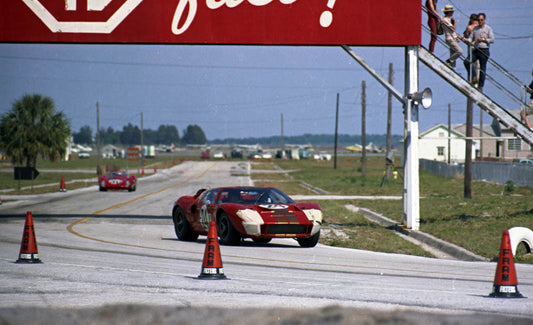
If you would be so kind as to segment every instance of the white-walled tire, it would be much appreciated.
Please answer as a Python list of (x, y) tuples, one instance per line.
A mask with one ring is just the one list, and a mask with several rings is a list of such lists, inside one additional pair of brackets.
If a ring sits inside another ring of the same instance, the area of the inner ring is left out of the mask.
[(513, 255), (515, 255), (517, 248), (521, 242), (526, 246), (527, 253), (531, 253), (533, 248), (533, 232), (531, 229), (523, 227), (515, 227), (508, 229)]

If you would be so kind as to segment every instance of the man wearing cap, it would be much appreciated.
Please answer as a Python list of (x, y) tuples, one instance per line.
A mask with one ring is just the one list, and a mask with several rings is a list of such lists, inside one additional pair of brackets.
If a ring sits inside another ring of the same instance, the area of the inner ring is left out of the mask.
[(456, 29), (456, 20), (452, 17), (455, 10), (452, 5), (446, 5), (442, 12), (444, 13), (444, 17), (442, 20), (445, 37), (446, 43), (448, 44), (450, 52), (450, 57), (446, 60), (446, 64), (455, 70), (456, 63), (456, 59), (461, 56), (463, 52), (461, 48), (458, 44), (459, 39), (455, 31)]
[(489, 45), (495, 41), (494, 35), (491, 27), (485, 23), (486, 15), (483, 13), (478, 13), (478, 21), (479, 25), (475, 27), (469, 38), (469, 40), (474, 47), (472, 55), (472, 64), (479, 60), (480, 68), (480, 73), (478, 83), (478, 90), (483, 91), (484, 84), (486, 75), (486, 67), (490, 54), (489, 49)]

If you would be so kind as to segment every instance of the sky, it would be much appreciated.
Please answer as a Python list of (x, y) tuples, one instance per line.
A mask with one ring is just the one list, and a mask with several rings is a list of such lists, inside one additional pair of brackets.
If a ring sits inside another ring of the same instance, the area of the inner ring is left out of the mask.
[[(309, 134), (335, 134), (336, 97), (339, 93), (339, 134), (361, 134), (362, 82), (366, 83), (366, 131), (370, 134), (386, 134), (387, 91), (339, 46), (240, 46), (210, 45), (113, 45), (91, 44), (22, 44), (0, 43), (0, 115), (8, 112), (16, 101), (26, 94), (42, 94), (55, 100), (57, 110), (65, 112), (74, 133), (87, 124), (96, 132), (97, 101), (100, 107), (100, 127), (120, 130), (129, 123), (140, 127), (142, 113), (144, 129), (156, 130), (160, 125), (176, 125), (181, 136), (188, 125), (200, 125), (209, 140), (231, 138), (280, 136), (283, 115), (283, 135), (288, 136)], [(528, 86), (533, 77), (533, 2), (529, 0), (453, 0), (442, 0), (437, 3), (439, 10), (449, 3), (455, 7), (458, 31), (462, 32), (466, 26), (470, 13), (483, 12), (487, 14), (487, 23), (494, 30), (496, 41), (491, 47), (491, 58)], [(452, 124), (464, 123), (466, 119), (466, 98), (420, 62), (419, 89), (432, 88), (434, 104), (427, 110), (420, 110), (419, 127), (421, 132), (439, 123), (447, 124), (449, 104)], [(369, 64), (387, 80), (390, 62), (394, 65), (394, 87), (402, 93), (404, 88), (404, 47), (351, 47)], [(503, 95), (492, 84), (486, 83), (484, 92), (507, 109), (518, 109), (519, 105)], [(401, 103), (393, 97), (392, 134), (403, 134), (403, 116)], [(504, 77), (490, 65), (487, 74), (507, 86)], [(445, 60), (448, 56), (448, 49), (438, 42), (435, 54)], [(427, 48), (429, 37), (423, 29), (422, 44)], [(462, 62), (458, 62), (457, 71), (466, 76)], [(489, 124), (493, 119), (484, 113), (483, 124)], [(480, 115), (476, 108), (473, 123), (479, 123)], [(520, 88), (512, 85), (512, 91), (520, 98)], [(422, 13), (422, 25), (426, 26), (427, 16)]]

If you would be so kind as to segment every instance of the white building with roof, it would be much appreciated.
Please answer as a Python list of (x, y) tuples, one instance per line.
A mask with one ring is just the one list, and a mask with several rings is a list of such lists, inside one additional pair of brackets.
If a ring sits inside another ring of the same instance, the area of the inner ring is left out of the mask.
[[(453, 129), (448, 133), (448, 127), (442, 124), (438, 124), (420, 133), (418, 145), (419, 155), (419, 159), (424, 159), (448, 162), (448, 156), (450, 157), (449, 161), (464, 162), (465, 160), (466, 142), (465, 135)], [(474, 158), (479, 142), (478, 140), (473, 140), (472, 153), (472, 158)]]

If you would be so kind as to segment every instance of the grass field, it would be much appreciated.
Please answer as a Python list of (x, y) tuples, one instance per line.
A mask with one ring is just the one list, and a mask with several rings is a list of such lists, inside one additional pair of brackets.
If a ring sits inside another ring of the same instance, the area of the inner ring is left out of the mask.
[[(474, 181), (472, 185), (472, 199), (463, 199), (464, 180), (460, 177), (448, 178), (433, 175), (420, 170), (420, 230), (463, 247), (477, 254), (493, 260), (498, 257), (502, 232), (512, 227), (519, 226), (533, 229), (533, 189), (507, 186)], [(360, 195), (401, 196), (403, 189), (402, 169), (397, 169), (397, 178), (391, 177), (388, 182), (383, 182), (385, 163), (383, 157), (368, 157), (365, 176), (361, 172), (361, 163), (358, 157), (338, 157), (336, 170), (333, 161), (321, 161), (309, 160), (291, 161), (287, 160), (257, 161), (252, 164), (254, 171), (251, 176), (256, 185), (277, 187), (290, 195), (317, 194), (301, 183), (306, 183), (333, 194)], [(323, 209), (325, 217), (324, 232), (320, 242), (331, 245), (385, 252), (429, 256), (427, 252), (395, 235), (389, 230), (370, 222), (360, 214), (344, 208), (346, 204), (367, 208), (400, 222), (402, 214), (402, 200), (317, 200)], [(13, 172), (0, 172), (0, 190), (13, 189), (10, 193), (0, 192), (0, 198), (4, 194), (33, 194), (57, 191), (62, 176), (68, 184), (67, 189), (96, 185), (96, 159), (92, 157), (68, 162), (51, 163), (39, 160), (37, 169), (42, 170), (30, 189), (33, 181), (13, 181)], [(186, 160), (197, 160), (197, 157), (185, 157), (168, 155), (146, 160), (144, 170), (149, 174), (155, 169), (167, 168)], [(521, 246), (514, 261), (533, 264), (533, 254), (526, 254), (525, 247)], [(126, 168), (126, 160), (104, 160), (101, 166)], [(137, 174), (137, 166), (130, 162), (128, 167), (131, 173)], [(64, 170), (77, 171), (94, 169), (95, 173), (75, 172), (64, 172)], [(0, 168), (9, 169), (11, 165), (5, 164)], [(38, 187), (42, 184), (53, 184), (47, 187)], [(277, 170), (285, 172), (271, 173)], [(81, 180), (74, 183), (67, 182)]]
[[(420, 230), (463, 247), (477, 254), (493, 260), (498, 257), (502, 232), (512, 227), (519, 226), (533, 229), (533, 189), (529, 188), (510, 187), (484, 182), (472, 181), (472, 199), (463, 199), (464, 178), (446, 178), (430, 174), (420, 170)], [(333, 194), (360, 195), (387, 195), (401, 196), (403, 189), (402, 171), (398, 170), (397, 179), (391, 177), (389, 181), (382, 183), (385, 169), (384, 157), (369, 157), (366, 166), (366, 175), (362, 175), (360, 162), (357, 157), (340, 157), (337, 162), (337, 169), (333, 168), (333, 162), (315, 161), (311, 160), (256, 163), (253, 168), (258, 170), (269, 169), (268, 164), (275, 164), (284, 170), (291, 170), (282, 181), (277, 181), (279, 174), (268, 181), (268, 174), (261, 174), (261, 180), (256, 182), (257, 185), (276, 186), (290, 194), (310, 194), (310, 190), (301, 186), (301, 182), (307, 183)], [(368, 221), (362, 216), (343, 207), (348, 204), (367, 208), (400, 222), (402, 217), (402, 200), (351, 200), (341, 201), (319, 202), (323, 208), (327, 227), (331, 225), (341, 224), (341, 229), (348, 234), (348, 238), (326, 237), (321, 241), (328, 244), (378, 251), (424, 255), (416, 245), (408, 244), (397, 236), (390, 235), (390, 231), (386, 230), (384, 236), (381, 229)], [(517, 262), (533, 263), (533, 254), (526, 254), (525, 247), (520, 246), (515, 258)]]

